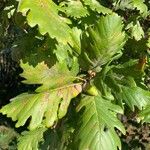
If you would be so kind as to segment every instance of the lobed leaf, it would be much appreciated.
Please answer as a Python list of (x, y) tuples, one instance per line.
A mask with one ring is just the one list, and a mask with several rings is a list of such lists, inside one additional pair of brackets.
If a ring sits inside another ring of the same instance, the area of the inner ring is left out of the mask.
[(136, 9), (140, 11), (140, 13), (144, 16), (142, 17), (146, 17), (148, 14), (148, 8), (146, 4), (144, 4), (144, 0), (132, 0), (133, 5)]
[(150, 101), (150, 95), (149, 91), (146, 91), (139, 87), (128, 87), (122, 86), (122, 92), (118, 93), (119, 98), (125, 102), (130, 108), (130, 109), (134, 111), (134, 108), (135, 106), (141, 110), (142, 110), (142, 108), (146, 106)]
[(109, 101), (104, 100), (101, 96), (85, 96), (80, 102), (77, 108), (77, 112), (81, 111), (79, 122), (79, 127), (76, 132), (75, 137), (75, 142), (78, 147), (77, 149), (82, 150), (88, 149), (97, 150), (101, 150), (99, 149), (106, 150), (117, 150), (117, 147), (121, 148), (121, 144), (119, 138), (115, 132), (114, 128), (118, 128), (121, 132), (125, 133), (125, 130), (123, 126), (116, 116), (116, 113), (122, 113), (122, 109), (118, 106), (113, 104)]
[(132, 22), (129, 24), (128, 25), (126, 28), (127, 30), (128, 28), (131, 32), (131, 37), (132, 37), (136, 38), (134, 39), (138, 41), (141, 40), (144, 36), (144, 32), (141, 26), (139, 21), (136, 21), (136, 23)]
[(65, 1), (61, 3), (62, 7), (64, 10), (64, 11), (67, 15), (67, 16), (75, 18), (79, 18), (84, 17), (88, 15), (89, 15), (89, 14), (86, 7), (84, 7), (81, 1), (71, 0), (66, 1), (68, 2)]
[(36, 91), (36, 93), (32, 94), (24, 93), (12, 99), (12, 102), (1, 109), (0, 112), (4, 114), (7, 114), (7, 116), (12, 118), (12, 120), (16, 121), (18, 120), (17, 124), (16, 122), (16, 127), (23, 126), (29, 118), (30, 120), (29, 129), (32, 130), (38, 127), (42, 122), (44, 119), (44, 124), (48, 127), (49, 127), (53, 126), (56, 121), (61, 118), (64, 117), (67, 112), (68, 107), (72, 98), (76, 97), (82, 90), (82, 83), (74, 83), (72, 82), (76, 79), (75, 76), (77, 74), (78, 68), (74, 63), (72, 70), (71, 68), (70, 72), (64, 64), (57, 64), (50, 69), (43, 63), (39, 63), (35, 68), (26, 64), (22, 64), (24, 71), (22, 74), (22, 77), (26, 78), (25, 83), (32, 84), (42, 84)]
[(94, 28), (90, 27), (88, 31), (88, 37), (87, 35), (84, 39), (83, 37), (84, 42), (82, 48), (83, 49), (81, 57), (81, 65), (84, 68), (91, 66), (92, 67), (96, 67), (96, 66), (105, 64), (109, 61), (110, 61), (113, 56), (118, 53), (120, 53), (120, 51), (123, 47), (125, 43), (125, 34), (126, 33), (122, 32), (123, 26), (121, 17), (120, 17), (116, 14), (113, 13), (113, 14), (100, 17), (100, 18)]
[(63, 20), (58, 14), (59, 7), (51, 0), (20, 0), (19, 2), (19, 6), (18, 10), (24, 14), (28, 14), (27, 15), (28, 24), (32, 27), (38, 25), (40, 33), (43, 35), (47, 33), (49, 33), (49, 35), (51, 38), (55, 38), (59, 41), (63, 43), (63, 44), (72, 43), (71, 33), (71, 29)]
[(135, 10), (135, 9), (139, 10), (140, 14), (144, 17), (146, 17), (148, 14), (148, 8), (146, 4), (144, 2), (146, 1), (142, 0), (120, 0), (122, 1), (114, 2), (114, 4), (116, 9), (127, 10), (125, 9)]
[[(23, 77), (27, 79), (23, 81), (23, 83), (30, 84), (43, 84), (35, 91), (39, 92), (51, 89), (56, 89), (54, 88), (60, 87), (66, 85), (70, 83), (76, 79), (76, 76), (79, 70), (79, 67), (77, 62), (75, 59), (74, 63), (74, 67), (73, 65), (72, 70), (68, 70), (68, 68), (65, 62), (57, 63), (52, 67), (49, 69), (47, 65), (43, 62), (38, 64), (36, 67), (31, 66), (27, 63), (25, 64), (21, 63), (21, 67), (22, 67), (24, 71), (23, 72), (21, 75)], [(74, 72), (73, 69), (76, 68), (76, 69)]]
[[(119, 70), (115, 70), (118, 74), (113, 73), (107, 74), (107, 76), (105, 82), (106, 82), (108, 87), (112, 89), (111, 90), (113, 94), (120, 104), (121, 104), (123, 108), (125, 103), (133, 112), (135, 110), (135, 106), (136, 107), (141, 110), (150, 102), (150, 93), (142, 88), (137, 86), (136, 82), (141, 82), (141, 71), (138, 71), (134, 70), (136, 61), (130, 60), (130, 61), (123, 64), (116, 66), (121, 69)], [(137, 74), (138, 76), (140, 78), (137, 78)]]
[(143, 121), (144, 122), (150, 123), (150, 105), (147, 105), (145, 109), (142, 110), (139, 114), (139, 116)]
[(120, 10), (133, 9), (132, 0), (122, 0), (120, 1), (114, 1), (113, 5), (115, 6), (115, 10), (122, 9)]
[(37, 150), (38, 148), (38, 143), (42, 141), (43, 139), (43, 133), (45, 132), (46, 128), (44, 128), (40, 127), (40, 128), (35, 129), (37, 130), (29, 131), (24, 131), (21, 136), (20, 136), (18, 140), (19, 140), (18, 145), (18, 150)]
[[(139, 64), (139, 60), (130, 59), (130, 60), (122, 64), (116, 65), (115, 66), (113, 69), (114, 73), (110, 73), (110, 76), (108, 75), (112, 80), (108, 80), (108, 82), (107, 82), (112, 90), (115, 94), (119, 100), (125, 102), (132, 111), (134, 111), (135, 107), (136, 107), (141, 110), (150, 102), (150, 92), (144, 89), (147, 89), (143, 86), (140, 84), (143, 82), (144, 72), (142, 68), (143, 68), (143, 64)], [(113, 87), (111, 83), (114, 83), (116, 87), (117, 87), (121, 90), (116, 91)]]
[(101, 5), (99, 1), (95, 0), (83, 0), (84, 4), (88, 6), (90, 6), (88, 7), (92, 9), (90, 10), (97, 11), (98, 13), (109, 14), (113, 12), (109, 9), (110, 8), (105, 7), (102, 5)]

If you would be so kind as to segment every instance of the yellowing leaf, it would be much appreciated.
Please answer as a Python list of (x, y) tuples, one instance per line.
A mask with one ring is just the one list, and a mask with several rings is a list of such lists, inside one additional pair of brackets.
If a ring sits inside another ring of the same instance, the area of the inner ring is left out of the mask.
[(82, 90), (82, 86), (81, 83), (74, 83), (72, 82), (76, 79), (75, 76), (77, 73), (78, 69), (76, 69), (76, 64), (74, 64), (72, 69), (69, 71), (64, 63), (62, 64), (57, 64), (51, 68), (50, 69), (43, 63), (39, 63), (35, 68), (26, 64), (22, 64), (24, 71), (22, 74), (23, 77), (27, 79), (24, 83), (33, 84), (42, 84), (36, 91), (36, 93), (32, 94), (24, 93), (14, 98), (13, 98), (11, 103), (3, 107), (0, 111), (1, 113), (5, 114), (9, 117), (10, 117), (15, 121), (19, 120), (16, 124), (16, 127), (23, 126), (30, 117), (31, 121), (30, 119), (29, 129), (32, 130), (38, 127), (44, 120), (44, 124), (48, 127), (49, 127), (53, 126), (55, 122), (59, 119), (63, 117), (64, 117), (67, 112), (68, 107), (72, 98), (76, 97)]
[(35, 91), (39, 92), (51, 89), (54, 89), (58, 87), (66, 85), (76, 79), (77, 78), (75, 78), (77, 74), (79, 69), (77, 65), (77, 62), (74, 62), (75, 66), (72, 67), (72, 69), (76, 68), (77, 66), (77, 70), (74, 72), (70, 70), (69, 72), (67, 65), (66, 64), (62, 62), (63, 63), (58, 63), (49, 69), (47, 65), (42, 62), (43, 63), (39, 63), (36, 67), (31, 66), (27, 63), (25, 64), (21, 63), (21, 67), (25, 70), (24, 71), (21, 75), (23, 77), (27, 79), (23, 81), (23, 82), (27, 84), (43, 84)]

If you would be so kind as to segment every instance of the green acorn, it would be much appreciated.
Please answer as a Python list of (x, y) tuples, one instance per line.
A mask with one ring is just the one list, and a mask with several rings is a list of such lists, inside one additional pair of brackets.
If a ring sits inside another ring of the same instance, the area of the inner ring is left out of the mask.
[(98, 95), (98, 91), (96, 87), (95, 86), (91, 86), (87, 89), (86, 93), (92, 96), (97, 96)]
[(93, 85), (87, 84), (89, 85), (85, 85), (87, 86), (84, 88), (85, 93), (92, 96), (97, 96), (98, 95), (98, 91), (96, 87)]

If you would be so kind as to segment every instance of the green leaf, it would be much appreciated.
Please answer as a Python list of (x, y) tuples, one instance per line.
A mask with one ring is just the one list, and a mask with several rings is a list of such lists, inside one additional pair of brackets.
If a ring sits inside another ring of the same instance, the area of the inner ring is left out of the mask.
[(66, 1), (61, 3), (60, 5), (61, 5), (64, 10), (64, 11), (67, 15), (67, 16), (71, 17), (76, 18), (86, 17), (88, 14), (89, 16), (89, 14), (86, 7), (83, 6), (82, 2), (74, 0), (68, 0), (66, 3)]
[(68, 44), (66, 45), (60, 43), (56, 46), (56, 50), (55, 48), (54, 53), (55, 53), (57, 58), (59, 62), (62, 62), (69, 59), (69, 54), (72, 54), (72, 50), (70, 46)]
[(57, 58), (59, 62), (61, 62), (65, 60), (67, 60), (67, 62), (69, 62), (71, 57), (72, 56), (76, 56), (74, 55), (78, 56), (81, 52), (81, 39), (80, 41), (81, 31), (82, 33), (81, 29), (76, 28), (78, 27), (73, 27), (72, 29), (72, 33), (71, 38), (72, 36), (73, 45), (68, 45), (70, 44), (63, 45), (65, 44), (59, 43), (57, 44), (55, 49), (54, 52), (55, 53)]
[(138, 87), (130, 87), (122, 86), (122, 92), (120, 93), (118, 93), (119, 98), (125, 102), (130, 108), (130, 109), (134, 111), (134, 106), (135, 106), (141, 110), (142, 110), (142, 108), (146, 106), (150, 101), (150, 95), (149, 91), (143, 90), (142, 88)]
[[(137, 81), (135, 82), (141, 82), (144, 74), (143, 69), (142, 71), (140, 66), (139, 68), (139, 60), (137, 59), (130, 59), (129, 61), (125, 62), (122, 64), (115, 65), (113, 69), (114, 73), (115, 73), (117, 74), (114, 74), (114, 78), (116, 75), (116, 78), (120, 78), (119, 77), (123, 79), (122, 81), (125, 80), (126, 82), (131, 83), (131, 80), (136, 80), (133, 82)], [(138, 45), (135, 46), (135, 47), (136, 48)], [(132, 50), (131, 48), (130, 50)], [(128, 84), (130, 85), (132, 84)]]
[(115, 10), (122, 9), (120, 10), (133, 9), (132, 0), (122, 0), (120, 1), (116, 1), (112, 4), (115, 6)]
[(18, 140), (19, 140), (18, 145), (18, 150), (38, 150), (38, 142), (41, 142), (43, 139), (43, 134), (46, 130), (46, 128), (44, 128), (40, 127), (40, 128), (35, 129), (37, 130), (29, 131), (24, 131), (21, 136), (20, 136)]
[(139, 116), (143, 121), (144, 122), (150, 123), (150, 105), (147, 105), (146, 108), (139, 113)]
[(75, 75), (76, 75), (78, 70), (77, 68), (77, 64), (73, 64), (73, 68), (69, 71), (66, 65), (64, 64), (57, 64), (51, 68), (50, 69), (43, 63), (39, 63), (35, 68), (27, 64), (23, 64), (21, 65), (24, 71), (22, 74), (22, 77), (26, 78), (25, 83), (30, 84), (42, 84), (36, 91), (36, 93), (32, 94), (24, 93), (12, 99), (12, 102), (1, 109), (0, 112), (4, 114), (7, 114), (7, 116), (12, 118), (12, 120), (16, 121), (18, 120), (17, 124), (16, 122), (16, 127), (23, 126), (27, 120), (31, 117), (29, 128), (31, 130), (37, 128), (42, 122), (44, 119), (44, 124), (48, 127), (49, 127), (53, 126), (56, 121), (61, 118), (64, 117), (67, 112), (68, 107), (72, 98), (76, 97), (82, 90), (82, 83), (74, 83), (72, 82), (76, 79)]
[(100, 4), (101, 3), (96, 0), (83, 0), (84, 4), (88, 6), (89, 6), (90, 9), (94, 11), (97, 11), (99, 13), (108, 14), (113, 12), (108, 8), (107, 8)]
[[(135, 66), (136, 61), (131, 60), (123, 64), (115, 66), (116, 67), (118, 67), (118, 70), (114, 70), (117, 74), (110, 72), (106, 76), (106, 77), (105, 81), (111, 90), (115, 97), (122, 106), (124, 105), (124, 103), (133, 111), (135, 110), (135, 106), (136, 107), (141, 110), (144, 107), (150, 102), (150, 95), (149, 91), (145, 90), (140, 87), (136, 86), (138, 85), (138, 82), (142, 82), (140, 79), (142, 77), (140, 73), (141, 72), (136, 71), (134, 66)], [(139, 79), (138, 78), (137, 76), (139, 76)], [(120, 71), (119, 69), (120, 67)]]
[(76, 71), (71, 71), (75, 68), (72, 67), (72, 70), (68, 70), (68, 68), (65, 62), (60, 63), (56, 63), (54, 66), (49, 69), (47, 65), (42, 62), (43, 63), (39, 63), (36, 67), (31, 66), (27, 63), (25, 64), (21, 63), (21, 67), (22, 67), (24, 71), (21, 75), (23, 77), (27, 79), (23, 81), (23, 83), (30, 84), (43, 84), (35, 91), (39, 92), (46, 91), (44, 90), (54, 89), (58, 87), (64, 86), (70, 83), (76, 79), (76, 76), (79, 70), (79, 68), (77, 62), (74, 62), (75, 67), (76, 65)]
[(78, 29), (77, 27), (73, 27), (75, 28), (72, 28), (72, 33), (73, 45), (74, 51), (78, 54), (82, 53), (81, 52), (81, 38), (80, 40), (81, 36), (81, 32), (82, 33), (81, 29)]
[(132, 22), (129, 24), (128, 25), (126, 28), (127, 30), (128, 28), (131, 32), (131, 37), (134, 37), (136, 41), (137, 41), (141, 40), (144, 36), (144, 32), (139, 22), (140, 21), (136, 21), (136, 23)]
[(146, 17), (148, 14), (148, 9), (146, 4), (144, 4), (144, 0), (132, 0), (133, 5), (136, 9), (140, 11), (140, 13), (144, 16), (142, 17)]
[(117, 150), (117, 147), (121, 148), (121, 144), (119, 138), (115, 132), (114, 128), (118, 128), (121, 132), (125, 133), (125, 130), (123, 126), (116, 116), (116, 113), (122, 113), (122, 109), (118, 106), (113, 104), (109, 101), (104, 100), (102, 97), (98, 96), (85, 96), (80, 102), (77, 108), (77, 112), (81, 111), (79, 122), (79, 126), (76, 131), (75, 138), (75, 142), (78, 150), (86, 150), (84, 149), (97, 150), (101, 149), (104, 150)]
[(18, 10), (24, 14), (27, 14), (27, 19), (30, 26), (33, 27), (37, 25), (38, 25), (40, 33), (43, 35), (47, 33), (49, 33), (49, 34), (51, 38), (55, 38), (59, 41), (63, 43), (63, 44), (72, 43), (71, 33), (71, 29), (70, 28), (63, 20), (58, 14), (59, 7), (51, 0), (41, 0), (43, 1), (35, 0), (22, 0), (19, 2), (19, 6)]
[(147, 6), (144, 2), (144, 0), (122, 0), (120, 1), (114, 2), (115, 9), (118, 10), (116, 9), (126, 10), (126, 8), (129, 9), (134, 10), (135, 9), (139, 10), (140, 14), (144, 17), (146, 17), (148, 14), (148, 10)]
[(90, 27), (88, 31), (88, 35), (84, 38), (83, 37), (83, 41), (82, 46), (83, 44), (81, 59), (81, 66), (84, 68), (91, 66), (91, 68), (96, 66), (105, 64), (109, 61), (110, 61), (113, 56), (118, 53), (120, 53), (120, 51), (124, 45), (125, 43), (125, 33), (123, 32), (122, 31), (123, 26), (121, 17), (120, 17), (116, 14), (113, 13), (113, 14), (100, 17), (100, 18), (94, 28)]

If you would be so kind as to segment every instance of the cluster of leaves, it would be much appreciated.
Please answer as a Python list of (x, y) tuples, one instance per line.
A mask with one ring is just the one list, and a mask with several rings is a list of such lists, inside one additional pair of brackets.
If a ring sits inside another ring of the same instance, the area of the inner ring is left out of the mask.
[(114, 150), (121, 149), (121, 143), (115, 129), (119, 130), (125, 135), (125, 130), (123, 125), (117, 117), (117, 113), (124, 114), (128, 108), (131, 111), (136, 111), (138, 120), (145, 122), (150, 122), (150, 95), (147, 76), (149, 68), (150, 29), (148, 24), (150, 17), (149, 5), (148, 1), (138, 0), (119, 0), (107, 1), (101, 0), (100, 2), (96, 0), (62, 0), (58, 1), (46, 0), (19, 0), (18, 5), (11, 16), (18, 28), (22, 31), (14, 43), (12, 54), (13, 59), (20, 62), (23, 72), (20, 76), (24, 78), (23, 83), (31, 85), (36, 85), (36, 89), (19, 95), (12, 99), (10, 103), (4, 106), (0, 110), (1, 113), (6, 115), (16, 122), (16, 128), (25, 125), (28, 127), (28, 131), (24, 131), (18, 140), (18, 150), (28, 150), (37, 149), (44, 146), (51, 149), (57, 149), (100, 150)]

